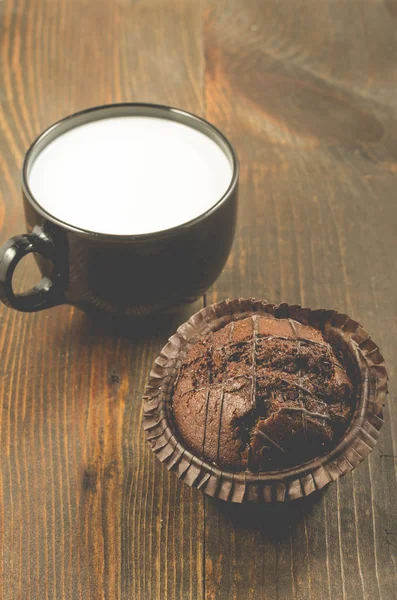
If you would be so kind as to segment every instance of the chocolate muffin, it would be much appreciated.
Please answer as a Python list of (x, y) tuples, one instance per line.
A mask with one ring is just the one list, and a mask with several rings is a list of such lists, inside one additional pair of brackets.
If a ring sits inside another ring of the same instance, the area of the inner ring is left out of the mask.
[(375, 447), (384, 421), (382, 409), (388, 392), (386, 365), (378, 347), (364, 327), (347, 315), (331, 309), (311, 309), (283, 302), (277, 305), (263, 300), (236, 298), (208, 306), (197, 312), (171, 336), (154, 363), (144, 394), (143, 427), (152, 450), (167, 470), (172, 471), (181, 481), (213, 498), (235, 503), (292, 501), (312, 494), (355, 469)]
[(181, 365), (175, 382), (171, 405), (176, 432), (186, 446), (194, 455), (211, 462), (228, 471), (266, 472), (294, 466), (323, 454), (336, 445), (348, 425), (353, 409), (353, 386), (344, 368), (342, 355), (337, 355), (318, 330), (290, 319), (273, 319), (259, 314), (238, 321), (234, 321), (197, 342), (188, 352)]

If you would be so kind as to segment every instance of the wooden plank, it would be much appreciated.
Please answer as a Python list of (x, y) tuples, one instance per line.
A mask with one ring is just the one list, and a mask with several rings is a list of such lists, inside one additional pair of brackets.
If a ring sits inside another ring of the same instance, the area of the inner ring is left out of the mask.
[[(0, 5), (0, 220), (2, 239), (24, 230), (19, 191), (19, 169), (26, 146), (41, 129), (67, 113), (104, 102), (135, 100), (174, 104), (202, 114), (204, 49), (206, 54), (206, 117), (226, 131), (237, 147), (242, 164), (240, 218), (234, 249), (224, 273), (207, 297), (207, 302), (242, 295), (334, 307), (348, 311), (373, 333), (388, 362), (392, 390), (395, 382), (396, 331), (395, 240), (396, 129), (395, 10), (391, 1), (299, 3), (251, 0), (210, 2), (205, 15), (205, 49), (202, 36), (203, 4), (192, 0), (85, 2), (8, 0)], [(379, 446), (365, 464), (309, 504), (248, 509), (206, 500), (204, 516), (202, 497), (165, 472), (148, 450), (140, 429), (141, 393), (153, 358), (182, 317), (136, 331), (94, 321), (65, 306), (40, 315), (23, 315), (1, 308), (1, 345), (0, 597), (9, 598), (333, 598), (377, 598), (388, 600), (396, 598), (396, 442), (397, 412), (389, 400)], [(35, 276), (22, 264), (19, 284), (27, 287)], [(201, 539), (206, 520), (204, 547)]]
[[(163, 469), (148, 448), (141, 426), (141, 396), (150, 367), (163, 344), (179, 323), (200, 307), (200, 302), (184, 314), (135, 329), (93, 320), (66, 306), (40, 314), (24, 315), (1, 307), (1, 378), (0, 583), (1, 599), (141, 598), (145, 600), (164, 598), (194, 598), (202, 596), (203, 546), (203, 499)], [(84, 2), (64, 0), (9, 0), (0, 3), (0, 211), (1, 241), (24, 230), (19, 181), (22, 156), (35, 135), (59, 117), (89, 106), (117, 101), (145, 101), (176, 105), (202, 114), (203, 51), (201, 29), (201, 2), (175, 0), (143, 2), (92, 0)], [(23, 263), (18, 285), (28, 287), (35, 277)]]
[[(245, 296), (302, 303), (307, 306), (335, 308), (350, 313), (367, 327), (387, 358), (392, 390), (396, 376), (393, 358), (396, 352), (395, 224), (397, 215), (394, 199), (397, 175), (395, 145), (397, 106), (394, 90), (397, 84), (395, 23), (382, 2), (299, 2), (212, 2), (206, 18), (206, 116), (229, 135), (239, 154), (242, 167), (239, 222), (234, 247), (226, 269), (207, 296), (207, 303), (228, 297)], [(206, 550), (205, 597), (213, 599), (250, 598), (308, 599), (395, 598), (397, 593), (396, 558), (396, 507), (392, 505), (396, 492), (396, 409), (389, 400), (379, 446), (356, 472), (328, 488), (314, 504), (291, 506), (290, 512), (248, 509), (248, 514), (223, 504), (206, 501)]]

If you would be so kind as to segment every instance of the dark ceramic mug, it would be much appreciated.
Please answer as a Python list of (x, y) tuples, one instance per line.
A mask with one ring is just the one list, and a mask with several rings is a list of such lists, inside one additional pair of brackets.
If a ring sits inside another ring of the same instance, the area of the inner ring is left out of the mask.
[[(222, 133), (205, 120), (181, 110), (164, 106), (132, 103), (102, 106), (88, 109), (65, 118), (49, 128), (36, 139), (26, 154), (23, 166), (22, 181), (23, 200), (28, 233), (10, 239), (0, 251), (0, 299), (7, 305), (23, 312), (37, 311), (66, 303), (85, 309), (102, 309), (108, 312), (129, 315), (142, 315), (174, 309), (197, 299), (218, 277), (228, 257), (234, 237), (237, 205), (238, 161), (232, 146)], [(157, 117), (185, 124), (203, 133), (215, 142), (225, 153), (232, 167), (232, 177), (228, 188), (221, 198), (206, 212), (186, 223), (157, 233), (133, 235), (116, 235), (84, 230), (63, 222), (43, 209), (31, 193), (28, 181), (30, 167), (37, 156), (50, 142), (63, 133), (79, 125), (104, 118), (132, 115)], [(14, 271), (19, 261), (29, 253), (34, 253), (42, 275), (41, 281), (31, 290), (22, 294), (14, 294), (12, 280)]]

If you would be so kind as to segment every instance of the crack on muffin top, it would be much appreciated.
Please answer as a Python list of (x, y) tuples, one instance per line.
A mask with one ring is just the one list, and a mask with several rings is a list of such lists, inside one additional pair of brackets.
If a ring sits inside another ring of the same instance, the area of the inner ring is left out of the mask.
[(344, 367), (342, 354), (337, 355), (318, 330), (289, 319), (276, 319), (255, 315), (229, 324), (197, 342), (191, 347), (180, 366), (174, 386), (172, 409), (176, 430), (188, 448), (198, 456), (228, 470), (257, 472), (277, 470), (299, 464), (326, 452), (339, 440), (351, 417), (353, 387)]

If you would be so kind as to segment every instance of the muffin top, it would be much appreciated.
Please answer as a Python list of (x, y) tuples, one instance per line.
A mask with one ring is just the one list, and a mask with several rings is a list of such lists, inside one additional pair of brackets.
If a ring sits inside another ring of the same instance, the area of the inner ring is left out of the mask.
[(342, 356), (337, 356), (320, 331), (290, 319), (277, 319), (256, 315), (229, 324), (202, 339), (192, 346), (179, 367), (172, 398), (172, 410), (177, 434), (192, 453), (226, 470), (260, 472), (277, 470), (294, 466), (325, 453), (336, 444), (348, 424), (352, 411), (353, 387), (344, 367)]

